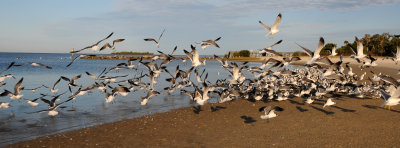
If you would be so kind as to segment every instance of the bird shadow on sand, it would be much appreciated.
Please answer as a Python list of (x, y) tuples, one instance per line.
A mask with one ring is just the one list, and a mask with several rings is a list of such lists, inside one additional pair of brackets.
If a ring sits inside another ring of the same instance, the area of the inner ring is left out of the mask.
[(222, 109), (226, 109), (226, 107), (220, 106), (216, 105), (218, 106), (213, 107), (213, 106), (210, 107), (211, 111), (211, 112), (215, 112), (221, 110)]
[(195, 114), (199, 114), (202, 110), (203, 111), (201, 108), (201, 106), (195, 106), (193, 107), (193, 111)]
[(293, 104), (302, 105), (304, 105), (304, 103), (300, 103), (300, 102), (294, 100), (288, 99), (289, 102)]
[(334, 108), (339, 109), (344, 112), (356, 112), (356, 110), (346, 109), (341, 107), (335, 106), (331, 106)]
[(245, 119), (244, 120), (244, 123), (249, 124), (257, 121), (252, 117), (243, 115), (239, 118)]
[(335, 112), (327, 111), (326, 110), (313, 106), (309, 106), (311, 107), (318, 111), (325, 113), (327, 115), (333, 115), (334, 113)]
[[(363, 107), (371, 109), (379, 109), (388, 110), (386, 109), (385, 108), (373, 105), (362, 105)], [(400, 113), (400, 111), (391, 109), (390, 111), (393, 112)]]
[(309, 110), (304, 108), (303, 108), (299, 106), (296, 106), (296, 110), (297, 109), (301, 112), (305, 112)]
[(362, 105), (363, 107), (371, 109), (378, 109), (379, 107), (380, 106), (368, 105)]

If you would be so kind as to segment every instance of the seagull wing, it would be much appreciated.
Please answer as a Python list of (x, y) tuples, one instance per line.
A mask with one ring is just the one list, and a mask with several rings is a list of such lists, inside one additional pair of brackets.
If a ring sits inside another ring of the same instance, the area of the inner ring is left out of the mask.
[(39, 65), (43, 67), (48, 69), (52, 69), (52, 67), (50, 66), (45, 65), (40, 63), (36, 63)]
[(163, 35), (165, 31), (165, 28), (160, 35), (158, 39), (158, 42), (160, 42), (160, 40)]
[(116, 42), (117, 43), (124, 41), (126, 39), (117, 39), (113, 41), (113, 45), (111, 46), (114, 46)]
[[(113, 32), (110, 34), (105, 38), (97, 42), (96, 44), (92, 45), (93, 46), (97, 45), (103, 41), (109, 38), (113, 35)], [(90, 48), (91, 48), (91, 47), (90, 46)]]
[(279, 13), (272, 27), (272, 28), (276, 29), (281, 22), (282, 15), (280, 14), (282, 13)]
[(61, 76), (54, 84), (52, 88), (53, 90), (60, 81), (61, 79)]
[(314, 51), (313, 57), (315, 57), (317, 54), (319, 58), (319, 55), (324, 46), (324, 40), (321, 36), (320, 38), (320, 41), (319, 41), (317, 49)]
[(362, 41), (357, 38), (356, 36), (355, 38), (357, 45), (357, 56), (362, 56), (363, 54), (363, 46)]
[(259, 24), (269, 31), (271, 30), (271, 28), (260, 21), (259, 20)]
[(306, 51), (307, 54), (311, 57), (313, 57), (313, 52), (306, 48), (296, 43), (299, 47), (300, 47), (305, 51)]
[(20, 90), (19, 89), (23, 81), (23, 76), (16, 84), (14, 87), (14, 94), (18, 94)]
[(112, 48), (112, 46), (108, 43), (107, 43), (101, 47), (99, 51), (101, 51), (107, 48)]
[(1, 74), (11, 68), (15, 63), (16, 62), (11, 62), (9, 66), (7, 68), (0, 72), (0, 74)]
[(387, 101), (391, 96), (384, 91), (382, 90), (380, 90), (381, 95), (382, 93), (383, 99)]

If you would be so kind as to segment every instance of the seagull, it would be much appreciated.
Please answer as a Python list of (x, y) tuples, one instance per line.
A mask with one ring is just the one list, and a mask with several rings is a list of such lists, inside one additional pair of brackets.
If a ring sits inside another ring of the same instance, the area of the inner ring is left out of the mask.
[(271, 110), (271, 106), (266, 106), (268, 107), (263, 107), (259, 109), (260, 112), (263, 111), (265, 112), (265, 114), (260, 116), (261, 119), (268, 119), (273, 118), (277, 116), (277, 114), (275, 114), (275, 111), (282, 111), (283, 109), (277, 106), (272, 109)]
[(6, 109), (9, 108), (9, 103), (4, 102), (0, 102), (0, 110), (2, 108)]
[(33, 107), (37, 106), (39, 103), (35, 102), (40, 99), (40, 97), (38, 98), (32, 100), (26, 99), (25, 99), (27, 102), (29, 104)]
[(58, 104), (54, 103), (58, 100), (58, 98), (64, 94), (63, 92), (62, 94), (60, 94), (56, 96), (54, 96), (51, 100), (43, 99), (45, 98), (40, 98), (40, 100), (47, 104), (48, 104), (49, 108), (47, 109), (34, 112), (32, 113), (39, 113), (43, 112), (48, 111), (48, 115), (50, 116), (54, 116), (58, 115), (58, 111), (56, 111), (57, 108), (64, 103), (68, 102), (69, 101), (73, 99), (71, 99), (67, 100)]
[(380, 91), (384, 100), (386, 101), (380, 105), (383, 106), (384, 106), (385, 109), (387, 106), (390, 111), (390, 107), (393, 106), (398, 105), (400, 101), (400, 87), (399, 87), (397, 88), (396, 88), (392, 90), (391, 90), (390, 94), (388, 94), (381, 90)]
[(308, 104), (312, 104), (314, 100), (310, 97), (308, 99), (307, 97), (306, 103)]
[(400, 60), (400, 44), (398, 45), (397, 46), (397, 51), (394, 58), (393, 59), (394, 62), (395, 60), (396, 66)]
[(87, 55), (85, 54), (81, 54), (73, 58), (73, 54), (71, 57), (72, 59), (71, 62), (65, 67), (68, 67), (72, 65), (74, 61), (78, 59), (79, 58), (85, 57)]
[(310, 64), (309, 65), (314, 63), (316, 59), (317, 60), (319, 57), (320, 59), (320, 53), (322, 49), (324, 46), (324, 40), (321, 36), (320, 38), (317, 49), (313, 52), (306, 48), (296, 43), (299, 46), (305, 51), (306, 51), (306, 55), (307, 54), (312, 58), (306, 62), (308, 63), (306, 64)]
[(0, 77), (0, 82), (4, 81), (6, 78), (14, 78), (15, 80), (15, 77), (13, 75), (9, 74), (1, 76)]
[(58, 89), (55, 89), (56, 85), (60, 82), (61, 78), (61, 76), (53, 85), (53, 87), (49, 90), (53, 93), (59, 92), (58, 91)]
[(273, 37), (273, 35), (281, 31), (277, 29), (279, 28), (277, 28), (280, 23), (281, 23), (281, 19), (282, 17), (281, 13), (279, 13), (273, 25), (271, 26), (273, 27), (270, 27), (264, 24), (260, 21), (259, 20), (260, 25), (264, 27), (268, 32), (269, 30), (269, 33), (265, 36), (270, 35), (271, 35), (272, 39)]
[(15, 66), (19, 66), (28, 65), (35, 66), (33, 67), (41, 66), (48, 69), (52, 69), (52, 67), (50, 66), (45, 65), (40, 63), (34, 62), (28, 62), (23, 64), (17, 65), (13, 65)]
[(84, 48), (79, 50), (72, 51), (69, 53), (75, 53), (80, 52), (86, 49), (88, 49), (94, 51), (98, 51), (99, 47), (98, 45), (105, 40), (109, 38), (113, 35), (113, 32), (110, 34), (105, 38), (90, 46), (88, 46)]
[(23, 77), (15, 84), (14, 89), (14, 93), (10, 92), (11, 91), (6, 90), (1, 94), (0, 95), (2, 97), (9, 95), (10, 95), (10, 98), (11, 100), (20, 99), (23, 95), (19, 93), (25, 88), (22, 87), (21, 89), (20, 87), (23, 81)]
[(156, 43), (157, 47), (158, 48), (159, 48), (160, 42), (161, 36), (162, 38), (164, 31), (165, 33), (165, 29), (164, 29), (158, 39), (158, 40), (153, 39), (155, 38), (146, 38), (143, 40), (148, 41), (154, 41)]
[(215, 42), (218, 41), (222, 38), (220, 37), (218, 37), (218, 38), (214, 40), (209, 40), (203, 41), (200, 43), (196, 43), (199, 44), (200, 44), (202, 49), (204, 49), (211, 45), (213, 45), (218, 48), (220, 48), (218, 44)]
[(281, 43), (282, 41), (283, 40), (279, 40), (279, 41), (275, 43), (267, 48), (262, 49), (258, 52), (262, 54), (262, 56), (266, 56), (267, 53), (274, 54), (272, 55), (279, 56), (283, 56), (277, 52), (273, 50), (272, 51), (272, 47)]
[(109, 93), (107, 89), (105, 89), (105, 97), (106, 103), (112, 102), (114, 99), (115, 98), (115, 94), (113, 93)]
[(192, 67), (196, 67), (202, 65), (202, 64), (205, 65), (205, 64), (204, 60), (203, 62), (200, 62), (200, 59), (198, 51), (196, 49), (192, 44), (191, 47), (192, 51), (190, 52), (189, 52), (185, 50), (184, 51), (184, 52), (191, 61), (192, 63)]
[(156, 95), (161, 94), (157, 91), (151, 90), (147, 93), (147, 96), (141, 98), (141, 105), (146, 105), (149, 99), (151, 99), (151, 97)]
[(363, 52), (363, 45), (361, 40), (360, 40), (356, 37), (355, 36), (355, 40), (357, 44), (357, 49), (356, 49), (352, 46), (349, 44), (348, 44), (352, 50), (356, 55), (351, 55), (350, 57), (356, 60), (360, 63), (363, 58), (365, 58), (365, 56)]
[(336, 46), (337, 45), (332, 45), (334, 46), (330, 49), (324, 49), (330, 52), (331, 54), (328, 56), (336, 56), (337, 54), (336, 49), (337, 51)]
[(102, 47), (101, 47), (99, 51), (101, 51), (107, 48), (109, 48), (113, 50), (115, 49), (115, 43), (121, 42), (125, 40), (126, 39), (117, 39), (113, 41), (112, 46), (108, 43), (107, 43)]
[(336, 103), (332, 101), (332, 98), (329, 98), (323, 106), (323, 108), (327, 106), (330, 106), (336, 104)]

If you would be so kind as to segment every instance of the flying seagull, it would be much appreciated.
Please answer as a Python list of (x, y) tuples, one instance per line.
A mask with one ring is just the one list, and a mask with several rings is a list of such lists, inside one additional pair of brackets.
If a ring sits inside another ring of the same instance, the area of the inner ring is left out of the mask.
[(273, 50), (272, 51), (272, 47), (281, 43), (282, 41), (283, 40), (279, 40), (279, 41), (275, 43), (267, 48), (262, 49), (258, 52), (262, 54), (262, 56), (266, 56), (267, 53), (274, 54), (276, 56), (283, 56), (277, 52)]
[(303, 49), (306, 53), (308, 55), (312, 58), (306, 62), (308, 63), (306, 64), (313, 64), (315, 61), (316, 60), (320, 58), (320, 53), (321, 51), (324, 46), (324, 41), (323, 37), (320, 37), (320, 38), (317, 49), (313, 52), (306, 48), (296, 43), (297, 45)]
[(143, 40), (148, 41), (154, 41), (156, 43), (157, 47), (158, 48), (159, 48), (160, 42), (161, 36), (162, 38), (164, 31), (165, 33), (165, 29), (164, 29), (158, 39), (158, 40), (153, 39), (155, 38), (146, 38)]
[(123, 41), (126, 39), (117, 39), (113, 41), (112, 46), (108, 43), (107, 43), (102, 47), (101, 47), (99, 51), (101, 51), (107, 48), (109, 48), (113, 50), (115, 49), (115, 43), (118, 43)]
[(279, 28), (277, 28), (280, 23), (281, 23), (281, 19), (282, 17), (281, 13), (279, 13), (273, 25), (271, 26), (273, 27), (270, 27), (264, 24), (260, 21), (259, 20), (260, 25), (264, 27), (265, 29), (269, 31), (269, 33), (265, 36), (270, 35), (271, 35), (272, 39), (273, 37), (273, 35), (281, 31), (277, 29)]
[(98, 45), (105, 40), (109, 38), (113, 35), (113, 32), (105, 38), (90, 46), (88, 46), (84, 48), (79, 50), (72, 51), (69, 53), (75, 53), (80, 52), (86, 49), (88, 49), (94, 51), (98, 51), (99, 47)]
[(215, 42), (218, 41), (222, 38), (220, 37), (218, 37), (218, 38), (214, 40), (209, 40), (203, 41), (200, 43), (196, 43), (199, 44), (200, 44), (202, 49), (204, 49), (211, 45), (213, 45), (218, 48), (220, 48), (218, 44)]

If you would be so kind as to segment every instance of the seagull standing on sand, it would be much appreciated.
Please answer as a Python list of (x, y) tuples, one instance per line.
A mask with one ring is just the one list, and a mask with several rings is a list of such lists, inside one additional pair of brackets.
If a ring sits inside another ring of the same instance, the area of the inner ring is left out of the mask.
[(259, 20), (260, 25), (264, 27), (265, 29), (269, 31), (269, 33), (265, 36), (271, 35), (272, 39), (273, 37), (273, 35), (281, 31), (277, 29), (279, 28), (277, 28), (280, 23), (281, 23), (281, 19), (282, 17), (281, 13), (279, 13), (273, 25), (271, 26), (273, 27), (270, 27), (264, 24), (260, 21)]
[(155, 38), (146, 38), (143, 40), (148, 41), (154, 41), (156, 43), (157, 47), (158, 48), (159, 48), (160, 42), (161, 36), (162, 38), (164, 31), (165, 33), (165, 29), (164, 29), (158, 39), (158, 40), (153, 39)]
[(399, 87), (395, 89), (392, 89), (390, 93), (391, 94), (388, 94), (381, 90), (380, 91), (384, 100), (386, 101), (382, 103), (381, 106), (384, 106), (385, 109), (387, 107), (390, 111), (391, 106), (394, 106), (399, 104), (400, 100), (400, 87)]

